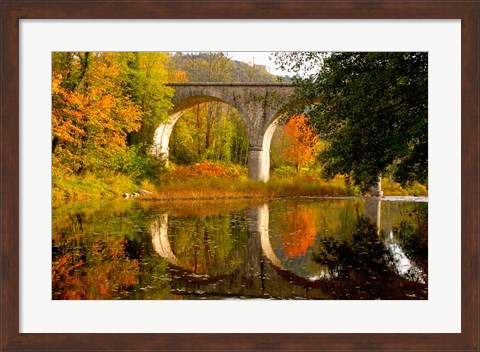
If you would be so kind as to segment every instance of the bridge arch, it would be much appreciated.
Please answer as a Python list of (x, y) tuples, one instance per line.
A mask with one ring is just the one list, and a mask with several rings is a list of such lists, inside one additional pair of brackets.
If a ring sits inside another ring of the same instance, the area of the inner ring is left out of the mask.
[[(269, 230), (269, 207), (267, 203), (250, 208), (249, 212), (248, 233), (249, 231), (248, 247), (251, 254), (246, 262), (241, 265), (247, 265), (251, 268), (257, 268), (253, 271), (259, 271), (260, 264), (263, 255), (268, 261), (273, 269), (287, 282), (293, 283), (298, 286), (307, 287), (312, 288), (322, 286), (325, 278), (313, 279), (300, 276), (284, 267), (281, 260), (277, 256), (274, 251), (270, 241)], [(171, 246), (168, 233), (168, 213), (161, 213), (158, 217), (154, 219), (150, 225), (150, 232), (153, 248), (158, 255), (168, 262), (170, 269), (177, 274), (178, 278), (181, 280), (196, 284), (210, 284), (218, 282), (233, 274), (241, 268), (239, 267), (232, 272), (220, 275), (199, 274), (193, 271), (183, 267), (180, 261), (174, 253)]]
[(201, 103), (214, 102), (219, 102), (227, 104), (233, 107), (238, 110), (241, 115), (245, 116), (241, 106), (234, 101), (231, 97), (225, 94), (220, 90), (214, 88), (216, 87), (207, 87), (206, 89), (202, 87), (190, 89), (183, 92), (177, 96), (174, 96), (174, 107), (170, 113), (170, 114), (174, 114), (178, 113), (195, 106)]
[(152, 153), (168, 161), (169, 153), (168, 146), (170, 137), (175, 124), (185, 110), (201, 103), (212, 101), (223, 102), (237, 109), (241, 118), (246, 124), (250, 141), (248, 159), (248, 170), (249, 178), (256, 180), (267, 182), (270, 176), (270, 145), (273, 134), (277, 126), (278, 118), (282, 115), (290, 101), (295, 88), (290, 84), (274, 83), (207, 83), (172, 83), (168, 84), (176, 90), (172, 100), (174, 107), (169, 113), (169, 121), (159, 125), (155, 132), (152, 149)]

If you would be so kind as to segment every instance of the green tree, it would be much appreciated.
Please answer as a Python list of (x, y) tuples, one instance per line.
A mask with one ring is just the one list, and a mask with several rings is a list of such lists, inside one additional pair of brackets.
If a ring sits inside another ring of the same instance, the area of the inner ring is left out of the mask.
[(393, 170), (395, 178), (404, 184), (415, 180), (427, 183), (428, 158), (428, 53), (414, 52), (382, 53), (328, 53), (276, 53), (276, 63), (281, 67), (297, 74), (294, 80), (297, 98), (311, 102), (308, 108), (309, 121), (316, 129), (321, 139), (327, 141), (327, 146), (319, 156), (324, 165), (324, 175), (330, 177), (336, 174), (346, 174), (364, 190), (375, 184), (379, 176)]
[(137, 143), (151, 143), (154, 132), (160, 123), (168, 119), (168, 110), (172, 107), (171, 98), (174, 93), (173, 89), (165, 85), (169, 79), (169, 75), (167, 70), (169, 57), (167, 52), (126, 52), (117, 54), (119, 63), (122, 67), (122, 76), (125, 82), (125, 94), (130, 97), (139, 106), (143, 116), (141, 127), (137, 134), (131, 136), (131, 140)]
[(177, 164), (183, 165), (201, 161), (201, 156), (204, 151), (198, 147), (203, 147), (203, 143), (199, 143), (200, 138), (198, 129), (191, 127), (196, 125), (195, 124), (197, 120), (197, 115), (193, 110), (188, 110), (183, 115), (176, 123), (169, 143), (170, 153), (170, 160)]
[[(176, 124), (171, 137), (170, 146), (170, 159), (176, 163), (185, 164), (205, 160), (229, 162), (233, 161), (238, 163), (245, 164), (248, 145), (248, 137), (243, 122), (239, 119), (238, 114), (232, 107), (220, 102), (210, 101), (212, 102), (201, 103), (186, 111)], [(177, 53), (171, 56), (171, 70), (186, 73), (182, 76), (178, 75), (172, 79), (177, 81), (180, 79), (195, 82), (232, 82), (233, 69), (237, 70), (238, 63), (229, 59), (227, 54), (220, 52), (210, 52), (200, 53)], [(195, 155), (187, 149), (195, 149)], [(234, 80), (238, 79), (237, 75)]]

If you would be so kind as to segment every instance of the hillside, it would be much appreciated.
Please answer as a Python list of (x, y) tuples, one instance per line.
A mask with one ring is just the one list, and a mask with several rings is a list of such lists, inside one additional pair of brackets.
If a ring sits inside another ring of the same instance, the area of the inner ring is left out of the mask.
[(290, 82), (290, 78), (276, 76), (268, 72), (265, 65), (252, 65), (242, 62), (230, 59), (226, 54), (219, 52), (180, 53), (170, 54), (171, 70), (183, 74), (178, 74), (172, 77), (171, 81), (178, 82), (184, 81), (193, 82), (286, 82)]

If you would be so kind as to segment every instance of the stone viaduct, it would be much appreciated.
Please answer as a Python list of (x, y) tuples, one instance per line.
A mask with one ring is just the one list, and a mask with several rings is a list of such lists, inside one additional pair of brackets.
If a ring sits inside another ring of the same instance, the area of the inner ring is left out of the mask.
[(185, 110), (198, 104), (213, 101), (226, 103), (235, 108), (246, 124), (250, 140), (248, 160), (248, 174), (251, 179), (267, 182), (269, 180), (270, 158), (270, 143), (278, 122), (278, 118), (284, 114), (291, 103), (294, 88), (291, 84), (273, 83), (170, 83), (169, 86), (176, 90), (172, 100), (174, 104), (173, 109), (169, 112), (170, 116), (169, 122), (160, 125), (155, 132), (152, 152), (168, 161), (168, 149), (169, 139), (175, 124)]
[[(248, 174), (250, 179), (266, 182), (270, 179), (270, 143), (281, 116), (285, 114), (292, 105), (299, 102), (293, 100), (294, 87), (290, 84), (278, 83), (221, 83), (205, 82), (203, 83), (169, 83), (168, 86), (174, 88), (175, 92), (172, 100), (174, 107), (169, 113), (169, 121), (160, 125), (155, 131), (153, 145), (151, 149), (152, 153), (168, 161), (169, 153), (169, 139), (175, 124), (185, 110), (195, 106), (200, 103), (211, 102), (222, 102), (228, 104), (237, 109), (241, 118), (245, 121), (249, 135)], [(369, 191), (372, 196), (382, 196), (381, 181)]]

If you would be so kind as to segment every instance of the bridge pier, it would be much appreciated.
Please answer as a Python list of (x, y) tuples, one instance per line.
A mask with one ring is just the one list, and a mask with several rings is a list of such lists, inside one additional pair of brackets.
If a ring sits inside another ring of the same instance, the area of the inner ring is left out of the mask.
[(250, 179), (260, 181), (267, 182), (269, 179), (269, 174), (270, 164), (269, 151), (265, 151), (262, 147), (254, 147), (250, 146), (248, 156), (248, 175)]
[(150, 150), (151, 154), (157, 156), (160, 160), (164, 161), (166, 165), (168, 165), (169, 157), (169, 143), (170, 137), (172, 133), (174, 125), (181, 116), (181, 112), (177, 112), (169, 116), (169, 120), (165, 123), (161, 123), (155, 131), (154, 133), (153, 144)]
[(382, 197), (383, 195), (382, 187), (381, 182), (381, 177), (378, 177), (378, 181), (376, 185), (370, 188), (369, 192), (371, 196), (378, 197)]

